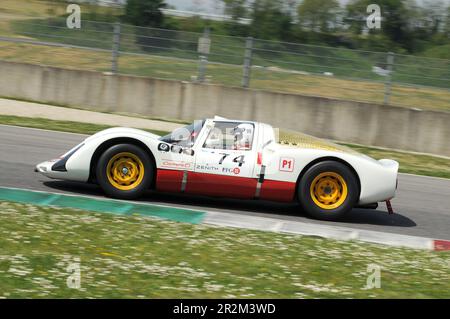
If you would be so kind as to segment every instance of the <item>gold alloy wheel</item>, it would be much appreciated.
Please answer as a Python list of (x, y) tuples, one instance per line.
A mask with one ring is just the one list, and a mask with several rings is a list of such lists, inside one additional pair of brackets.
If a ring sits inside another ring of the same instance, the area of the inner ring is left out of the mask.
[(323, 172), (316, 176), (312, 182), (310, 188), (310, 195), (316, 205), (323, 209), (331, 210), (340, 207), (344, 202), (347, 197), (348, 193), (347, 185), (343, 177), (337, 173), (333, 172)]
[(113, 156), (108, 162), (106, 171), (107, 173), (107, 177), (111, 185), (120, 190), (130, 190), (134, 189), (142, 182), (144, 175), (144, 165), (138, 156), (132, 153), (126, 152), (122, 152)]

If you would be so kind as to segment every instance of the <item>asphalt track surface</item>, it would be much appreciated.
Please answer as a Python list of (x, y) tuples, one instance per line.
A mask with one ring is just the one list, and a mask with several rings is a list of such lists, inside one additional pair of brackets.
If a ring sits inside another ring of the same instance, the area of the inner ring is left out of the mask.
[[(276, 218), (282, 220), (289, 220), (307, 223), (342, 226), (358, 229), (364, 229), (408, 235), (450, 240), (450, 180), (405, 174), (400, 174), (397, 195), (392, 201), (395, 214), (391, 215), (387, 213), (384, 203), (380, 204), (377, 210), (369, 209), (354, 209), (342, 220), (338, 222), (317, 221), (305, 215), (296, 204), (283, 204), (258, 201), (248, 201), (206, 197), (157, 193), (149, 191), (140, 201), (205, 211), (217, 211), (229, 213), (231, 218), (238, 218), (243, 215)], [(59, 156), (84, 139), (83, 135), (34, 129), (0, 125), (0, 186), (20, 188), (44, 191), (80, 195), (86, 195), (103, 197), (102, 191), (95, 185), (54, 180), (49, 179), (33, 171), (37, 163)]]

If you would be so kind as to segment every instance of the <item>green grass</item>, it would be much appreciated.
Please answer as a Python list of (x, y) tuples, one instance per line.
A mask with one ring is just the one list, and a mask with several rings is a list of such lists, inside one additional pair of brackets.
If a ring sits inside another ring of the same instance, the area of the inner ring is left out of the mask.
[(434, 58), (446, 59), (449, 60), (450, 58), (450, 44), (444, 44), (446, 45), (441, 45), (433, 47), (427, 50), (422, 54), (425, 56), (426, 56)]
[[(182, 298), (282, 298), (450, 298), (450, 255), (446, 252), (436, 252), (405, 249), (355, 242), (349, 242), (257, 231), (186, 224), (136, 216), (117, 216), (56, 207), (43, 207), (7, 202), (0, 202), (0, 297), (9, 298)], [(66, 286), (69, 263), (78, 261), (81, 269), (81, 289), (71, 289)], [(381, 266), (381, 289), (365, 289), (368, 273), (367, 268), (370, 263)]]
[[(401, 151), (389, 150), (346, 143), (339, 143), (350, 147), (357, 151), (377, 159), (386, 158), (397, 160), (400, 164), (400, 172), (421, 175), (450, 178), (450, 159), (446, 158), (428, 155), (424, 155)], [(0, 124), (21, 126), (76, 133), (87, 134), (93, 134), (101, 130), (111, 127), (112, 126), (66, 121), (59, 121), (40, 118), (32, 118), (0, 115)], [(147, 129), (146, 131), (159, 135), (165, 135), (169, 133), (168, 131), (163, 131)]]
[[(4, 115), (0, 115), (0, 124), (7, 125), (11, 125), (35, 128), (59, 131), (75, 133), (86, 134), (93, 134), (99, 131), (109, 128), (114, 126), (96, 124), (84, 123), (71, 121), (67, 121), (53, 120), (42, 118), (34, 118)], [(169, 133), (165, 131), (146, 129), (142, 129), (152, 133), (159, 135), (164, 135)]]

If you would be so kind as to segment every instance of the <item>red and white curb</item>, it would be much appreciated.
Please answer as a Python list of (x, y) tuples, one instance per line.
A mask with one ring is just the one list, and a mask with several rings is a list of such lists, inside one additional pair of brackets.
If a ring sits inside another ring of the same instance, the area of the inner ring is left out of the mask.
[(440, 251), (450, 250), (450, 241), (448, 240), (433, 240), (433, 250)]
[(202, 223), (219, 226), (232, 227), (274, 232), (313, 236), (338, 240), (353, 240), (378, 244), (401, 247), (439, 251), (450, 250), (450, 240), (442, 240), (413, 236), (384, 232), (348, 228), (339, 226), (308, 223), (304, 222), (290, 221), (261, 217), (208, 211)]

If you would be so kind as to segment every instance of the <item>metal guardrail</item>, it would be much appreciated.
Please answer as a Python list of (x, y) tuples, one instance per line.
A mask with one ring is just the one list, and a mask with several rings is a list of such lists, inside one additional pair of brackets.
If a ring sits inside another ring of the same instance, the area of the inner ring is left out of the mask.
[[(155, 61), (149, 63), (152, 72), (158, 69), (158, 77), (164, 77), (164, 67), (172, 67), (175, 63), (178, 69), (166, 77), (197, 81), (209, 81), (236, 86), (266, 88), (317, 95), (347, 97), (351, 99), (376, 101), (390, 104), (393, 99), (404, 99), (415, 90), (422, 90), (432, 98), (442, 99), (441, 94), (450, 101), (450, 60), (394, 54), (390, 52), (378, 52), (256, 39), (212, 34), (208, 29), (201, 33), (142, 27), (123, 24), (91, 21), (82, 21), (81, 29), (67, 29), (66, 20), (61, 18), (39, 19), (13, 21), (11, 27), (14, 31), (14, 37), (8, 36), (0, 37), (0, 41), (45, 46), (50, 46), (97, 51), (111, 54), (111, 72), (143, 74), (139, 66), (125, 68), (121, 67), (121, 60), (134, 56), (146, 57)], [(177, 61), (171, 64), (163, 64), (161, 59)]]

